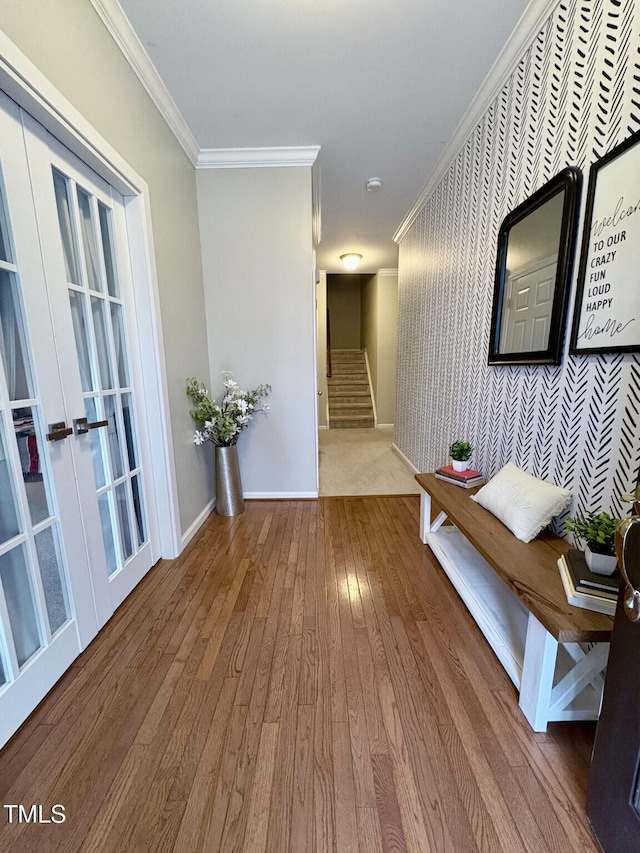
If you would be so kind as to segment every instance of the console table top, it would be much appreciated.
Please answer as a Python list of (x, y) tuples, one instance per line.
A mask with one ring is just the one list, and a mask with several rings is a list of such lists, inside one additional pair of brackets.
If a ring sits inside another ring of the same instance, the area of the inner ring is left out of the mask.
[(553, 637), (561, 643), (578, 642), (609, 642), (614, 617), (569, 605), (567, 601), (557, 565), (558, 557), (569, 549), (570, 543), (545, 530), (529, 543), (522, 542), (491, 513), (469, 498), (476, 489), (464, 489), (440, 480), (430, 473), (415, 474), (417, 482), (431, 497), (435, 503), (517, 595)]

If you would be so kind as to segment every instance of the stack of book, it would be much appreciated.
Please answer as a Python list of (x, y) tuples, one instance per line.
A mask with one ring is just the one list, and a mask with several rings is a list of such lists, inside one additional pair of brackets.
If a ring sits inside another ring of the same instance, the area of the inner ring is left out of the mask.
[(469, 468), (461, 472), (455, 470), (451, 464), (437, 468), (435, 472), (436, 478), (446, 481), (465, 488), (471, 488), (475, 486), (481, 485), (485, 482), (484, 478), (479, 471)]
[(605, 576), (591, 572), (588, 566), (583, 552), (571, 549), (558, 560), (558, 565), (568, 603), (575, 606), (607, 614), (614, 615), (620, 586), (624, 582), (618, 569), (611, 576)]

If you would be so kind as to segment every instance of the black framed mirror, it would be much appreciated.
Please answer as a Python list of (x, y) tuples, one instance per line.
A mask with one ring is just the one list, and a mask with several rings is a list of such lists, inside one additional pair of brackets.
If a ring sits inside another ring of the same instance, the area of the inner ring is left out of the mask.
[(567, 304), (576, 246), (578, 207), (582, 176), (577, 168), (567, 167), (504, 218), (499, 233), (488, 363), (492, 365), (503, 364), (560, 364), (563, 347)]

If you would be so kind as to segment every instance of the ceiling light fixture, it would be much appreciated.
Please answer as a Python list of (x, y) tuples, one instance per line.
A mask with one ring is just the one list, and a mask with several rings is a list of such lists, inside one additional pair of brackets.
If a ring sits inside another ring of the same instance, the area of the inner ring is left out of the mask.
[(350, 271), (354, 271), (357, 267), (362, 259), (362, 255), (357, 253), (348, 253), (340, 256), (341, 261), (346, 270)]
[(372, 192), (377, 190), (381, 188), (382, 184), (382, 180), (378, 177), (372, 177), (366, 181), (366, 185), (367, 191)]

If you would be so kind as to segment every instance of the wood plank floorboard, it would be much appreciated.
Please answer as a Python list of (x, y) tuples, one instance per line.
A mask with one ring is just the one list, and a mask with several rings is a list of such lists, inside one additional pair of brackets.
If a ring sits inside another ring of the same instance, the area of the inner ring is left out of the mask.
[(436, 561), (418, 538), (419, 498), (412, 496), (325, 498), (315, 501), (247, 501), (244, 514), (226, 519), (213, 513), (179, 559), (158, 563), (0, 753), (1, 804), (41, 805), (44, 819), (54, 804), (64, 805), (65, 823), (9, 823), (6, 806), (0, 824), (0, 850), (15, 853), (131, 853), (502, 853), (598, 853), (583, 807), (595, 724), (551, 724), (546, 734), (533, 734), (518, 707), (516, 691)]

